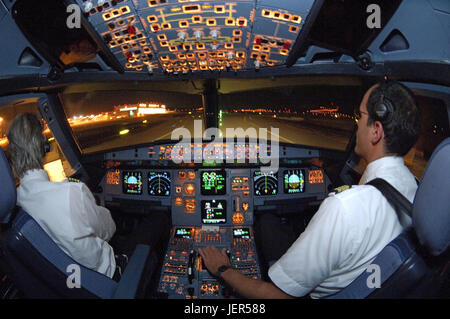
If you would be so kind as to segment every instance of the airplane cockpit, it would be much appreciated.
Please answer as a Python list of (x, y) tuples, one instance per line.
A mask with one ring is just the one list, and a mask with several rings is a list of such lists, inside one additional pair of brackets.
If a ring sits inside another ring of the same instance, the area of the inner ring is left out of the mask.
[[(417, 180), (418, 190), (414, 203), (409, 203), (414, 228), (387, 248), (400, 250), (396, 253), (381, 251), (376, 260), (401, 258), (382, 270), (380, 285), (361, 287), (371, 273), (365, 271), (347, 288), (330, 296), (338, 298), (450, 298), (448, 233), (450, 228), (448, 193), (450, 146), (450, 83), (449, 2), (437, 0), (371, 0), (357, 1), (335, 0), (60, 0), (56, 1), (0, 0), (0, 131), (2, 191), (0, 209), (2, 251), (0, 255), (0, 299), (51, 298), (242, 299), (242, 295), (207, 269), (199, 250), (212, 245), (225, 253), (232, 268), (250, 279), (269, 282), (268, 271), (287, 249), (276, 246), (272, 232), (291, 244), (303, 233), (325, 199), (359, 183), (367, 164), (355, 151), (359, 107), (368, 88), (386, 80), (399, 82), (412, 92), (420, 112), (421, 129), (417, 142), (404, 157), (405, 164)], [(15, 117), (26, 112), (39, 116), (48, 147), (43, 166), (52, 182), (85, 183), (98, 206), (106, 208), (114, 221), (118, 240), (125, 243), (138, 231), (144, 234), (154, 231), (142, 227), (156, 215), (166, 216), (165, 230), (154, 246), (137, 244), (118, 282), (79, 264), (55, 244), (26, 212), (17, 205), (15, 192), (21, 181), (8, 168), (8, 129)], [(429, 232), (420, 232), (421, 227), (432, 227), (440, 248), (439, 253), (424, 253)], [(427, 222), (419, 222), (421, 215), (427, 205)]]

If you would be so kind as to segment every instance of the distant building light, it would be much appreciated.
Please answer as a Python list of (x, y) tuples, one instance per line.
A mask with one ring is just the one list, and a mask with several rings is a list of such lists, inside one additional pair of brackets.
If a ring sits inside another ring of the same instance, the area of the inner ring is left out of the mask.
[(138, 109), (137, 107), (127, 107), (119, 109), (119, 111), (134, 111)]
[(138, 113), (139, 114), (162, 114), (167, 112), (166, 109), (160, 108), (139, 108)]

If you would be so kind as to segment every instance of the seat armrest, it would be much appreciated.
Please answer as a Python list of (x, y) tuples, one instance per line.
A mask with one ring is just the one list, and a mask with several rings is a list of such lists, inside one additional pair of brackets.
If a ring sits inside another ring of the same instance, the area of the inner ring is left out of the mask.
[(138, 290), (141, 278), (145, 269), (146, 263), (150, 253), (150, 246), (140, 244), (136, 246), (135, 250), (128, 263), (118, 285), (118, 287), (113, 297), (115, 299), (132, 299), (136, 297), (137, 290)]

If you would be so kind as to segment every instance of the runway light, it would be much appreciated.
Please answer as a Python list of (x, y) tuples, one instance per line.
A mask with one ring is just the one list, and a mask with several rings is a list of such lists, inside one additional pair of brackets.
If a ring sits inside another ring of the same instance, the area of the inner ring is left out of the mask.
[(125, 135), (129, 133), (130, 132), (129, 129), (126, 129), (119, 132), (120, 135)]

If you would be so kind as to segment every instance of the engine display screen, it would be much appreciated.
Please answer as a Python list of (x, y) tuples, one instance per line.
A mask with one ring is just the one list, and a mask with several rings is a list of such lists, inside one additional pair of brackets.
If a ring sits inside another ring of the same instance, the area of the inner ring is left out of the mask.
[(226, 200), (203, 200), (201, 203), (201, 216), (203, 224), (222, 224), (226, 223), (227, 219), (226, 212)]
[(285, 193), (289, 194), (302, 193), (305, 191), (305, 174), (304, 170), (300, 169), (293, 169), (289, 170), (285, 170), (283, 174), (283, 178), (284, 192)]
[(210, 171), (203, 171), (201, 174), (201, 195), (226, 195), (226, 172), (223, 170), (212, 170)]
[(126, 194), (130, 194), (141, 195), (143, 190), (143, 186), (142, 173), (137, 171), (124, 171), (122, 177), (122, 181), (123, 193)]
[(175, 233), (174, 236), (176, 238), (178, 238), (191, 239), (193, 235), (193, 229), (191, 228), (177, 228)]
[(233, 238), (239, 238), (246, 239), (250, 239), (250, 232), (249, 228), (235, 228), (237, 229), (233, 229)]

